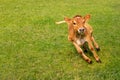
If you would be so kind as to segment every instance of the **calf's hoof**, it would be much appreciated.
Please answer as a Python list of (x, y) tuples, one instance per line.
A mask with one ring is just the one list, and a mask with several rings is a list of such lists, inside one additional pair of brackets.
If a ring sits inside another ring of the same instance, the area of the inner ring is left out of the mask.
[(97, 61), (95, 62), (102, 63), (100, 59), (96, 60)]
[(96, 48), (97, 51), (101, 51), (100, 50), (99, 46), (98, 48)]
[(88, 59), (86, 61), (90, 64), (92, 64), (92, 60)]
[(90, 61), (89, 64), (92, 64), (92, 61)]

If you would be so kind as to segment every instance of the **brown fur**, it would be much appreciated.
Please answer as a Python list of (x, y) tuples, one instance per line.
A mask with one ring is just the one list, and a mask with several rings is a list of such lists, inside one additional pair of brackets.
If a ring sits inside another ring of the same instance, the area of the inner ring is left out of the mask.
[[(72, 42), (79, 54), (81, 54), (82, 57), (89, 63), (91, 63), (92, 62), (90, 58), (86, 56), (81, 48), (81, 46), (83, 46), (86, 41), (88, 44), (89, 49), (90, 49), (94, 56), (97, 62), (101, 62), (94, 48), (95, 45), (95, 47), (98, 51), (99, 49), (99, 47), (94, 38), (92, 34), (93, 30), (92, 27), (86, 22), (90, 19), (90, 15), (85, 15), (87, 16), (83, 17), (81, 15), (77, 15), (75, 16), (71, 19), (66, 17), (62, 23), (65, 21), (68, 25), (68, 40)], [(57, 22), (57, 24), (61, 24), (61, 22)], [(94, 46), (93, 45), (94, 43)]]

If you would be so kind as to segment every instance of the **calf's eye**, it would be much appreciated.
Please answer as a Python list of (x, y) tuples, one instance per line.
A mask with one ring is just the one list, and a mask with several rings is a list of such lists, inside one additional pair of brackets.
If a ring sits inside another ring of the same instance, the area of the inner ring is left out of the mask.
[(73, 21), (73, 25), (76, 25), (75, 21), (74, 23)]
[(72, 23), (75, 25), (76, 25), (76, 23)]

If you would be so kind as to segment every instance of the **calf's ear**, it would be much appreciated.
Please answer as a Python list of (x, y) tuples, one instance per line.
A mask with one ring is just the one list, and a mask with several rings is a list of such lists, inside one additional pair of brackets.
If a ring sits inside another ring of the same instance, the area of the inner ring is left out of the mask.
[(70, 23), (71, 19), (66, 17), (63, 19), (68, 23)]
[(89, 14), (84, 17), (85, 21), (85, 22), (89, 20), (91, 16)]

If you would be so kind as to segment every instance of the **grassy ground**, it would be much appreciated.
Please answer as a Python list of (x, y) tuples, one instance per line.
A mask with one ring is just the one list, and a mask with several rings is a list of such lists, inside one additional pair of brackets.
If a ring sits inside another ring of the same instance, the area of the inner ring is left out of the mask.
[[(1, 0), (0, 3), (0, 79), (3, 80), (120, 80), (120, 9), (120, 0), (97, 0), (99, 1), (93, 0)], [(67, 40), (67, 24), (55, 25), (55, 21), (63, 20), (64, 16), (72, 17), (77, 14), (85, 15), (91, 13), (92, 17), (89, 23), (93, 26), (95, 39), (99, 44), (102, 50), (98, 53), (102, 61), (101, 65), (98, 62), (97, 64), (91, 53), (86, 53), (93, 61), (95, 63), (91, 64), (86, 63), (82, 58), (76, 51), (72, 44)]]

